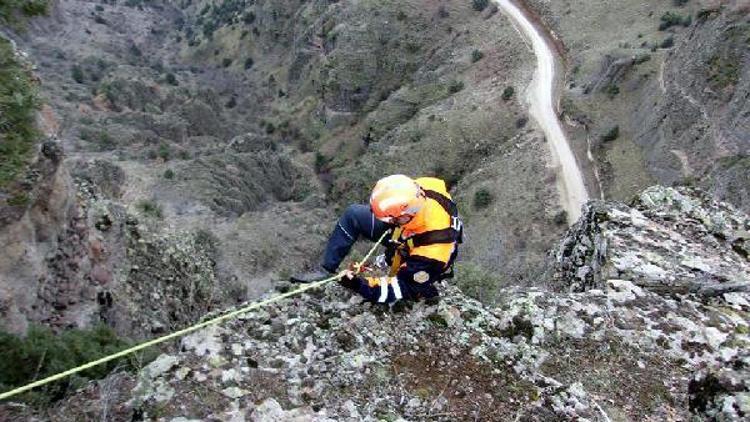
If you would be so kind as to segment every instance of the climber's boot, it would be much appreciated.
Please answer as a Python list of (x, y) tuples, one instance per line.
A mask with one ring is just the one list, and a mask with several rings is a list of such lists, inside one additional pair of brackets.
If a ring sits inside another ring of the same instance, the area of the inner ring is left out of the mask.
[(293, 283), (311, 283), (316, 282), (330, 277), (334, 274), (322, 268), (318, 268), (307, 272), (294, 275), (290, 277), (289, 281)]

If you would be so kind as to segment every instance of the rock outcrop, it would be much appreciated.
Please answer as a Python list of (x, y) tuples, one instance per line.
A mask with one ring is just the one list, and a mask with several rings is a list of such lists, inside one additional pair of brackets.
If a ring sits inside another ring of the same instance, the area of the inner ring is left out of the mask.
[[(747, 375), (750, 338), (750, 295), (743, 290), (705, 295), (686, 289), (664, 289), (667, 279), (715, 287), (720, 279), (690, 275), (682, 261), (705, 261), (704, 274), (730, 274), (734, 283), (748, 285), (747, 263), (736, 260), (731, 272), (702, 255), (703, 251), (690, 245), (701, 243), (728, 264), (735, 253), (728, 230), (749, 224), (748, 219), (730, 208), (684, 191), (655, 187), (643, 192), (634, 209), (618, 203), (591, 203), (581, 222), (569, 232), (556, 256), (560, 258), (557, 280), (567, 280), (578, 292), (562, 293), (532, 289), (509, 289), (498, 307), (488, 308), (445, 283), (440, 303), (399, 303), (391, 308), (365, 303), (338, 285), (331, 285), (248, 314), (224, 326), (212, 327), (181, 339), (179, 350), (167, 351), (137, 374), (121, 373), (91, 384), (51, 411), (65, 420), (95, 418), (105, 413), (113, 419), (142, 418), (169, 421), (217, 419), (224, 420), (510, 420), (684, 420), (696, 416), (718, 420), (739, 420), (750, 415)], [(646, 264), (636, 259), (617, 259), (624, 256), (646, 256), (668, 276), (655, 286), (641, 269)], [(667, 240), (662, 235), (682, 246), (651, 248), (637, 239)], [(6, 407), (5, 412), (18, 418), (29, 415)], [(726, 243), (717, 242), (715, 234), (724, 233)]]
[(585, 206), (584, 215), (563, 240), (556, 257), (561, 288), (578, 291), (604, 287), (604, 281), (611, 279), (626, 279), (640, 287), (664, 293), (696, 293), (706, 296), (716, 296), (735, 291), (747, 291), (750, 277), (750, 229), (746, 217), (727, 204), (718, 202), (688, 188), (671, 189), (656, 186), (647, 189), (639, 195), (631, 206), (594, 200)]
[(3, 252), (0, 258), (0, 303), (1, 327), (6, 330), (20, 333), (25, 332), (28, 322), (26, 317), (32, 310), (40, 283), (48, 273), (46, 259), (58, 246), (60, 236), (64, 233), (68, 222), (75, 211), (74, 196), (75, 189), (67, 169), (60, 165), (63, 154), (58, 144), (53, 141), (48, 141), (42, 146), (34, 162), (26, 172), (22, 182), (23, 192), (21, 196), (24, 200), (17, 203), (3, 203), (0, 207), (0, 242), (3, 246)]

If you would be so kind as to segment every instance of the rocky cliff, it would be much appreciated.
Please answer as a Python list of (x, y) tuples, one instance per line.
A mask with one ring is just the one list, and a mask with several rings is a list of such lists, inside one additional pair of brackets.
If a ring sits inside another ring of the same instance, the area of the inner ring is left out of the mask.
[[(315, 264), (339, 207), (366, 200), (371, 181), (387, 174), (437, 175), (449, 180), (462, 207), (471, 241), (461, 254), (479, 274), (496, 270), (500, 284), (518, 280), (529, 282), (541, 269), (546, 248), (564, 230), (543, 136), (528, 121), (519, 95), (502, 96), (509, 87), (519, 92), (529, 81), (534, 60), (507, 19), (493, 7), (476, 8), (469, 2), (387, 2), (207, 1), (105, 2), (50, 0), (47, 17), (30, 19), (25, 30), (7, 30), (32, 63), (46, 103), (39, 122), (65, 153), (50, 171), (54, 178), (30, 179), (36, 190), (53, 192), (33, 207), (9, 207), (21, 221), (40, 220), (22, 234), (12, 228), (0, 233), (12, 246), (0, 269), (4, 282), (2, 329), (20, 333), (34, 321), (58, 328), (87, 326), (105, 320), (122, 334), (148, 336), (188, 315), (152, 315), (163, 295), (152, 295), (155, 288), (193, 284), (161, 251), (179, 250), (200, 255), (202, 277), (217, 284), (202, 310), (257, 296), (294, 271)], [(192, 239), (198, 236), (216, 240), (206, 253), (194, 250)], [(138, 322), (137, 315), (151, 315), (156, 327)], [(276, 238), (276, 243), (258, 242), (262, 238)]]
[[(398, 304), (391, 308), (364, 303), (336, 284), (249, 314), (232, 323), (190, 335), (138, 373), (118, 373), (87, 386), (48, 413), (67, 420), (93, 420), (105, 415), (111, 419), (198, 420), (499, 420), (683, 420), (695, 417), (707, 420), (739, 420), (750, 415), (750, 385), (748, 379), (750, 328), (750, 265), (741, 235), (750, 223), (746, 215), (688, 191), (654, 187), (644, 192), (632, 207), (612, 202), (591, 203), (581, 221), (567, 233), (556, 253), (558, 287), (577, 291), (569, 293), (530, 289), (506, 289), (498, 307), (486, 307), (450, 285), (443, 285), (440, 303)], [(5, 405), (2, 411), (9, 418), (28, 417), (23, 409)], [(706, 260), (704, 250), (716, 251), (717, 261)]]
[[(562, 108), (581, 163), (591, 161), (606, 198), (637, 198), (632, 204), (593, 201), (549, 257), (544, 253), (565, 231), (545, 141), (526, 115), (523, 91), (531, 79), (533, 59), (509, 21), (489, 2), (192, 0), (114, 1), (54, 0), (47, 17), (30, 19), (25, 29), (1, 27), (27, 53), (47, 104), (40, 112), (39, 125), (55, 141), (45, 142), (17, 182), (25, 195), (0, 194), (0, 329), (21, 334), (34, 322), (59, 331), (104, 322), (122, 335), (143, 339), (187, 325), (204, 314), (289, 287), (277, 281), (315, 262), (340, 206), (365, 200), (372, 182), (385, 174), (437, 175), (448, 180), (465, 221), (467, 238), (456, 279), (442, 287), (442, 301), (384, 308), (362, 303), (335, 284), (163, 347), (159, 359), (135, 372), (120, 371), (88, 384), (46, 410), (13, 403), (0, 405), (2, 420), (379, 420), (562, 420), (580, 418), (592, 420), (740, 420), (748, 417), (749, 231), (747, 211), (747, 10), (741, 2), (557, 2), (530, 0), (529, 4), (562, 43), (567, 69)], [(700, 184), (709, 192), (658, 187), (640, 191), (654, 182)]]

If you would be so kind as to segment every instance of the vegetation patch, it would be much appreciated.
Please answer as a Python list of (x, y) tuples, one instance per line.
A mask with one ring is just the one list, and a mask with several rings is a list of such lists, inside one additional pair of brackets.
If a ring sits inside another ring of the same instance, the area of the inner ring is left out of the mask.
[[(30, 382), (50, 376), (122, 350), (131, 344), (128, 340), (118, 337), (112, 329), (104, 325), (89, 329), (74, 329), (55, 334), (50, 328), (39, 326), (31, 326), (25, 338), (5, 332), (0, 332), (0, 390), (7, 391), (24, 385)], [(143, 364), (144, 356), (140, 355), (132, 358), (115, 360), (89, 369), (19, 396), (21, 400), (37, 405), (45, 405), (65, 397), (67, 393), (81, 387), (90, 379), (99, 379), (104, 377), (117, 367), (136, 368)], [(154, 356), (150, 356), (144, 360), (150, 360)]]
[(161, 205), (152, 200), (141, 200), (136, 203), (136, 208), (145, 215), (148, 216), (160, 219), (163, 218), (163, 209)]
[(481, 51), (477, 49), (476, 49), (472, 51), (471, 58), (472, 62), (475, 63), (482, 59), (484, 57), (484, 53)]
[(660, 21), (659, 30), (663, 31), (671, 27), (680, 25), (686, 27), (690, 26), (692, 22), (692, 17), (688, 15), (684, 17), (677, 13), (669, 11), (671, 12), (667, 12), (661, 16)]
[(27, 18), (44, 15), (48, 14), (49, 4), (49, 0), (2, 0), (0, 3), (0, 23), (8, 24), (16, 29), (23, 29)]
[(720, 55), (715, 55), (708, 61), (708, 82), (716, 88), (723, 89), (729, 86), (735, 85), (738, 83), (740, 75), (740, 67), (738, 62), (728, 57), (724, 57)]
[(39, 138), (39, 133), (34, 125), (35, 113), (40, 106), (36, 87), (30, 79), (30, 72), (19, 62), (9, 41), (0, 36), (0, 111), (0, 176), (0, 188), (3, 188), (16, 179), (26, 166), (31, 158), (35, 145)]
[(580, 382), (586, 390), (596, 395), (611, 399), (613, 405), (627, 412), (630, 420), (642, 420), (663, 404), (678, 408), (685, 408), (688, 404), (683, 402), (686, 395), (686, 387), (681, 379), (685, 375), (685, 370), (675, 363), (659, 355), (646, 355), (616, 339), (606, 339), (600, 342), (590, 340), (563, 339), (550, 350), (549, 357), (541, 367), (542, 373), (566, 384)]
[(169, 72), (165, 77), (165, 81), (170, 85), (174, 86), (178, 86), (180, 84), (179, 83), (176, 77), (173, 73)]
[[(461, 359), (445, 359), (445, 351), (457, 347), (445, 336), (450, 336), (450, 331), (433, 328), (431, 333), (424, 337), (432, 340), (419, 344), (419, 354), (413, 354), (412, 344), (396, 352), (391, 368), (393, 375), (405, 389), (408, 394), (428, 402), (444, 398), (446, 403), (440, 414), (448, 420), (512, 420), (520, 409), (537, 395), (536, 387), (528, 381), (519, 378), (511, 367), (503, 363), (495, 364), (478, 359), (467, 349), (460, 351)], [(404, 415), (409, 419), (423, 417), (427, 415), (410, 415)]]
[(463, 90), (465, 85), (463, 81), (457, 80), (451, 80), (448, 85), (448, 92), (452, 94), (457, 93)]
[(116, 142), (108, 132), (104, 130), (97, 130), (84, 127), (80, 131), (80, 138), (85, 141), (93, 144), (98, 150), (102, 151), (106, 151), (114, 149), (116, 145)]
[(473, 202), (474, 208), (478, 210), (483, 209), (487, 207), (494, 201), (494, 197), (488, 189), (484, 188), (479, 188), (475, 193)]
[(494, 303), (503, 284), (502, 280), (493, 273), (475, 264), (468, 262), (457, 262), (455, 271), (456, 273), (455, 279), (458, 286), (463, 293), (484, 303)]
[(607, 131), (601, 138), (602, 142), (609, 142), (614, 140), (618, 138), (619, 136), (619, 126), (616, 125)]
[(674, 37), (672, 36), (670, 36), (663, 40), (660, 46), (662, 48), (670, 48), (674, 46)]
[(488, 6), (489, 2), (489, 0), (472, 0), (472, 8), (477, 11), (482, 11)]
[(620, 90), (618, 86), (614, 84), (609, 84), (611, 85), (607, 85), (604, 89), (604, 93), (608, 96), (608, 98), (612, 99), (617, 96), (620, 92)]

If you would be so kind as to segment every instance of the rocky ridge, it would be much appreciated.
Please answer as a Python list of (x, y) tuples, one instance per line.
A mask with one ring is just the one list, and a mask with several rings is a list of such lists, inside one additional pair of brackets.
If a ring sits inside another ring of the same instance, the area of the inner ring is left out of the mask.
[[(91, 420), (105, 413), (115, 419), (150, 419), (176, 422), (195, 419), (246, 420), (509, 420), (682, 420), (694, 417), (717, 420), (738, 420), (750, 415), (750, 386), (748, 379), (750, 332), (750, 294), (742, 289), (706, 295), (694, 291), (643, 283), (645, 263), (621, 256), (648, 256), (653, 267), (657, 262), (678, 281), (702, 282), (715, 293), (714, 284), (749, 284), (750, 265), (742, 254), (725, 244), (719, 255), (734, 263), (731, 268), (709, 262), (692, 277), (664, 264), (673, 261), (670, 248), (632, 243), (634, 235), (654, 234), (653, 228), (682, 223), (695, 230), (663, 231), (672, 237), (712, 246), (717, 220), (693, 218), (702, 211), (747, 228), (748, 217), (687, 190), (656, 187), (646, 190), (631, 208), (615, 202), (592, 203), (577, 226), (570, 230), (557, 251), (557, 281), (568, 280), (575, 292), (566, 293), (532, 289), (508, 289), (498, 307), (488, 308), (449, 285), (444, 285), (439, 303), (401, 303), (391, 308), (368, 304), (335, 285), (270, 306), (225, 325), (205, 330), (183, 338), (177, 350), (168, 351), (137, 374), (119, 373), (93, 383), (50, 411), (65, 419)], [(680, 251), (683, 258), (702, 259), (687, 246)], [(20, 408), (4, 407), (8, 415), (27, 416)], [(582, 257), (596, 256), (597, 266)]]

